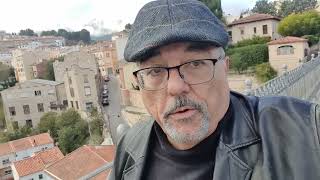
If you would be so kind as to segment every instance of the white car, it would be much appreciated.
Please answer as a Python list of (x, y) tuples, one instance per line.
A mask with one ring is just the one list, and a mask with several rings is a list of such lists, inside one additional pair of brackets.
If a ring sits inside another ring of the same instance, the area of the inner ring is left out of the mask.
[(103, 86), (104, 91), (105, 90), (109, 89), (108, 88), (108, 87), (105, 83)]

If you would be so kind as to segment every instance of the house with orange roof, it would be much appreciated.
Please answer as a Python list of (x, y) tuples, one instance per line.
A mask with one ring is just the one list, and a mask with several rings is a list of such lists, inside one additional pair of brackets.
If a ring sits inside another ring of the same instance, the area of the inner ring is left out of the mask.
[(54, 142), (49, 133), (44, 133), (40, 134), (15, 140), (0, 144), (0, 179), (9, 179), (13, 177), (12, 174), (12, 170), (10, 166), (13, 162), (19, 161), (32, 156), (34, 153), (45, 150), (45, 149), (49, 149), (54, 147)]
[(112, 163), (115, 153), (115, 146), (113, 145), (93, 146), (89, 145), (85, 145), (67, 155), (60, 160), (52, 164), (45, 169), (45, 177), (48, 179), (54, 179), (58, 180), (65, 179), (87, 179), (104, 180), (107, 178), (112, 167)]
[(27, 180), (34, 179), (32, 180), (42, 179), (46, 179), (44, 171), (44, 169), (53, 163), (63, 158), (64, 156), (58, 147), (56, 147), (35, 153), (32, 157), (26, 158), (26, 159), (14, 162), (11, 166), (14, 179)]
[(294, 69), (300, 65), (305, 56), (307, 56), (310, 50), (308, 43), (308, 40), (303, 38), (297, 37), (288, 36), (283, 38), (282, 38), (272, 41), (268, 43), (269, 55), (269, 60), (270, 64), (276, 71), (281, 72), (283, 71), (283, 67), (286, 66), (288, 71)]
[(271, 37), (272, 40), (277, 39), (281, 37), (278, 33), (277, 31), (278, 25), (281, 19), (277, 17), (271, 15), (265, 14), (260, 14), (256, 13), (246, 17), (235, 20), (231, 23), (227, 25), (227, 29), (230, 37), (230, 43), (233, 44), (237, 43), (239, 41), (246, 39), (250, 39), (255, 36), (266, 37)]

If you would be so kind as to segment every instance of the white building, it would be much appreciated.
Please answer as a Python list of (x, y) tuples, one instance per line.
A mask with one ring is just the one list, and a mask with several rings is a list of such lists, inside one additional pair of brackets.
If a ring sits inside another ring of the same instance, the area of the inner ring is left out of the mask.
[(32, 156), (34, 153), (45, 150), (45, 149), (49, 149), (54, 147), (54, 142), (53, 140), (48, 133), (42, 133), (44, 134), (40, 134), (12, 141), (5, 143), (0, 144), (0, 179), (12, 179), (13, 175), (12, 173), (11, 164), (14, 162), (19, 161)]
[(68, 104), (66, 96), (64, 84), (53, 81), (44, 80), (40, 79), (33, 79), (35, 80), (24, 81), (26, 82), (16, 84), (16, 86), (6, 89), (1, 92), (3, 103), (4, 112), (7, 125), (11, 125), (14, 127), (21, 127), (27, 125), (33, 127), (37, 126), (40, 121), (41, 116), (45, 113), (51, 111), (55, 111), (57, 112), (66, 108)]

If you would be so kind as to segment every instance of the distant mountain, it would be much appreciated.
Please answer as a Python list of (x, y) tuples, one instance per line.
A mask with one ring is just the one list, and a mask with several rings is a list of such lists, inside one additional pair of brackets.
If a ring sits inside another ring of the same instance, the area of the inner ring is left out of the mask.
[(112, 38), (112, 34), (107, 34), (105, 35), (91, 35), (91, 40), (93, 41), (97, 41), (110, 40), (111, 42)]

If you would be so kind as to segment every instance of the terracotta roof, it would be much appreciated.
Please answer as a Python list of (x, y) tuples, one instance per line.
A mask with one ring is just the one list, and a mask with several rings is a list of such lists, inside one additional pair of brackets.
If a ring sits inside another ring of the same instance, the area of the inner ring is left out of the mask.
[(259, 13), (255, 14), (236, 20), (229, 24), (227, 25), (229, 26), (233, 26), (233, 25), (249, 23), (254, 22), (266, 20), (270, 20), (271, 19), (280, 21), (281, 19), (278, 17), (273, 16), (268, 14), (257, 14)]
[(51, 174), (58, 178), (63, 179), (77, 179), (86, 175), (101, 167), (112, 160), (114, 155), (114, 151), (115, 147), (113, 146), (101, 146), (97, 147), (85, 145), (67, 155), (62, 159), (46, 168), (47, 174)]
[(53, 140), (48, 133), (44, 133), (33, 136), (27, 137), (21, 139), (15, 140), (5, 143), (0, 144), (0, 156), (16, 152), (20, 151), (34, 147), (40, 146), (41, 145), (50, 144), (54, 142)]
[(266, 44), (269, 44), (267, 45), (283, 44), (293, 43), (300, 42), (307, 42), (308, 40), (303, 38), (290, 36), (288, 36), (283, 38), (275, 40), (274, 40)]
[(38, 152), (34, 155), (37, 156), (39, 156), (46, 166), (47, 165), (48, 165), (57, 161), (58, 160), (62, 159), (64, 156), (58, 147), (56, 147), (43, 151)]
[(111, 169), (106, 169), (108, 170), (105, 170), (95, 176), (89, 179), (92, 180), (106, 180), (109, 175), (109, 174), (111, 171)]
[(63, 158), (63, 154), (61, 152), (58, 147), (53, 147), (55, 148), (48, 149), (41, 152), (36, 153), (35, 155), (29, 158), (19, 161), (13, 162), (13, 164), (20, 178), (21, 177), (25, 176), (44, 170), (46, 166), (47, 165), (51, 163), (55, 162)]

